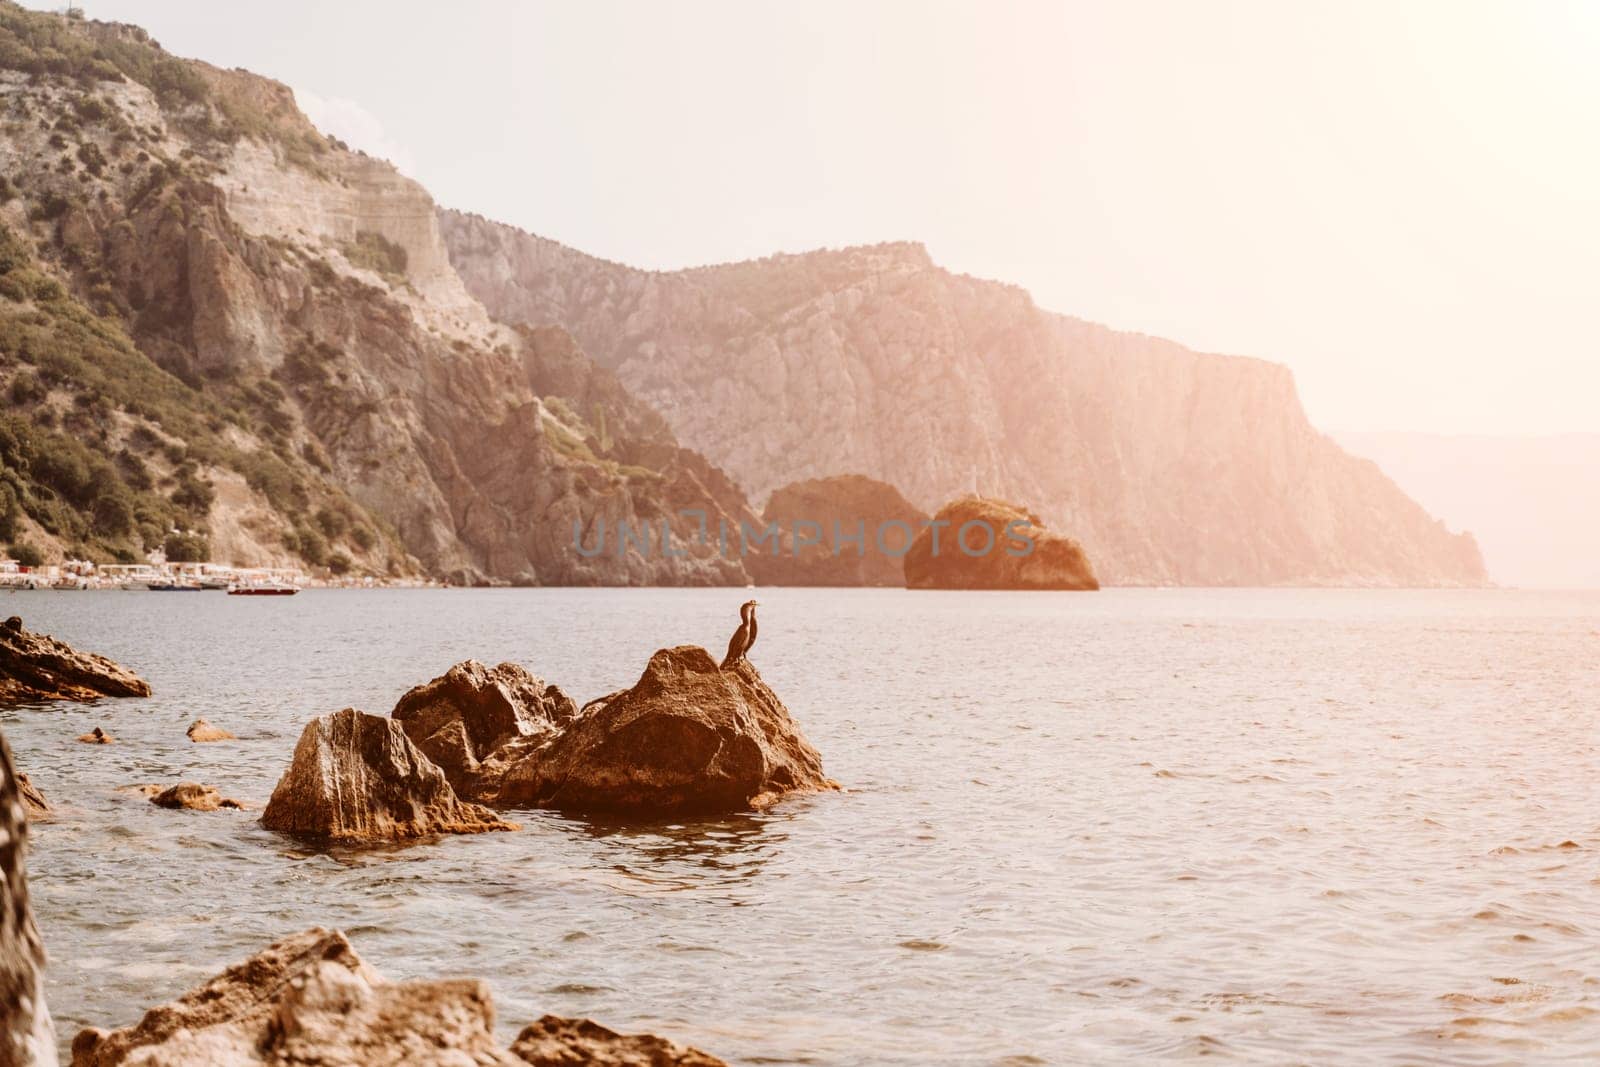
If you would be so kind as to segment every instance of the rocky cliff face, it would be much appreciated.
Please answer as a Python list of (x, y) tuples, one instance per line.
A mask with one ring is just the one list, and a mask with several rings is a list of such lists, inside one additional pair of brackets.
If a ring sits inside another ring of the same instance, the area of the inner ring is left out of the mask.
[(667, 273), (634, 270), (474, 216), (445, 212), (441, 226), (456, 269), (493, 315), (505, 321), (560, 325), (639, 397), (664, 414), (682, 441), (724, 467), (757, 499), (792, 481), (854, 471), (889, 482), (929, 512), (954, 495), (977, 492), (1019, 501), (1083, 544), (1103, 580), (1113, 583), (1443, 585), (1480, 584), (1486, 579), (1476, 543), (1434, 521), (1371, 463), (1351, 457), (1307, 422), (1287, 368), (1255, 359), (1196, 353), (1179, 345), (1039, 310), (1021, 289), (940, 270), (918, 244), (896, 244), (821, 252)]
[[(19, 433), (48, 430), (80, 406), (100, 405), (107, 426), (83, 460), (112, 470), (126, 452), (143, 466), (152, 497), (130, 499), (151, 514), (148, 526), (119, 520), (115, 539), (92, 523), (55, 515), (57, 551), (139, 555), (175, 521), (237, 550), (235, 563), (302, 561), (399, 574), (421, 568), (452, 580), (558, 584), (747, 582), (742, 566), (699, 547), (678, 558), (658, 550), (663, 522), (682, 543), (699, 523), (677, 512), (743, 513), (743, 493), (702, 458), (679, 447), (671, 429), (557, 331), (518, 331), (494, 323), (452, 269), (427, 192), (389, 166), (321, 136), (298, 111), (288, 88), (263, 78), (168, 56), (137, 29), (36, 13), (0, 2), (0, 157), (6, 176), (0, 222), (27, 259), (25, 284), (4, 286), (4, 308), (18, 324), (0, 343), (0, 387), (24, 378), (29, 416)], [(42, 308), (112, 347), (101, 387), (80, 404), (84, 376), (76, 366), (49, 367), (41, 345), (22, 337)], [(0, 436), (25, 534), (43, 532), (59, 487), (25, 481), (29, 455)], [(585, 557), (573, 546), (601, 529), (612, 532), (612, 549)], [(651, 548), (616, 547), (615, 531), (651, 529)], [(142, 375), (149, 397), (112, 385)], [(88, 491), (74, 509), (96, 511)]]

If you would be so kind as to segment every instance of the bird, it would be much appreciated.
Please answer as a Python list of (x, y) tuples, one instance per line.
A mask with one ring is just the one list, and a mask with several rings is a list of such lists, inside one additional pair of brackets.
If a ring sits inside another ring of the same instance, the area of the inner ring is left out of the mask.
[(746, 654), (755, 642), (757, 634), (757, 622), (755, 612), (758, 602), (751, 599), (740, 606), (741, 623), (730, 639), (726, 655), (720, 667), (726, 671), (740, 660), (745, 658)]

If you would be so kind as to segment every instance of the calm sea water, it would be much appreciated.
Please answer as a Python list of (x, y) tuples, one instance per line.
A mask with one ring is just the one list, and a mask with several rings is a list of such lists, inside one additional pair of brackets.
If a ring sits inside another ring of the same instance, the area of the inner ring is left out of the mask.
[[(762, 636), (752, 656), (849, 792), (791, 802), (768, 816), (653, 826), (608, 825), (528, 811), (522, 833), (446, 839), (388, 851), (319, 851), (260, 829), (255, 814), (164, 812), (116, 787), (191, 778), (264, 803), (306, 719), (348, 705), (386, 714), (402, 691), (468, 657), (521, 662), (582, 700), (632, 683), (655, 648), (689, 642), (723, 648), (744, 590), (312, 591), (286, 600), (138, 593), (19, 593), (0, 597), (0, 612), (138, 668), (157, 689), (153, 699), (0, 713), (21, 764), (64, 814), (35, 830), (35, 905), (52, 958), (49, 993), (65, 1044), (80, 1025), (120, 1026), (281, 935), (316, 924), (344, 928), (365, 958), (391, 979), (470, 974), (492, 983), (505, 1036), (547, 1011), (664, 1033), (743, 1064), (1055, 1064), (1217, 1057), (1243, 1063), (1578, 1064), (1600, 1059), (1600, 595), (1485, 592), (1131, 591), (1054, 595), (762, 589)], [(201, 715), (241, 736), (236, 744), (192, 745), (183, 728)], [(71, 739), (102, 724), (120, 743), (92, 748)]]

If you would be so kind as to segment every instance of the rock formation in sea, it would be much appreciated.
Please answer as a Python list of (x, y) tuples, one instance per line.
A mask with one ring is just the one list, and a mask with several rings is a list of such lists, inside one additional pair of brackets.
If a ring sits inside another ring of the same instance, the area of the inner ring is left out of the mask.
[(13, 615), (0, 625), (0, 705), (60, 700), (84, 702), (106, 697), (144, 697), (152, 693), (149, 684), (127, 669), (103, 656), (81, 652), (48, 635), (32, 633), (24, 629), (21, 618)]
[(203, 717), (198, 719), (187, 728), (186, 735), (190, 741), (197, 743), (205, 743), (235, 740), (235, 736), (228, 731), (213, 725)]
[(768, 500), (761, 519), (767, 530), (774, 526), (780, 531), (775, 552), (753, 551), (743, 558), (756, 584), (780, 586), (899, 586), (903, 584), (902, 559), (927, 515), (906, 501), (895, 486), (859, 475), (841, 475), (801, 481), (777, 489)]
[(49, 818), (55, 813), (41, 790), (32, 782), (27, 773), (14, 769), (14, 775), (22, 803), (29, 821), (34, 822)]
[(214, 786), (191, 782), (182, 782), (162, 790), (151, 797), (151, 803), (162, 808), (191, 810), (207, 812), (222, 809), (242, 809), (248, 806), (237, 800), (223, 797)]
[(1307, 421), (1288, 368), (1264, 360), (1191, 351), (1181, 345), (1042, 310), (1022, 288), (945, 271), (914, 242), (839, 249), (667, 272), (633, 269), (479, 217), (444, 211), (440, 225), (452, 262), (471, 292), (503, 322), (559, 326), (635, 394), (667, 416), (678, 439), (730, 472), (757, 501), (787, 483), (852, 471), (893, 484), (924, 511), (971, 492), (1033, 502), (1050, 526), (1074, 531), (1110, 584), (1480, 585), (1486, 581), (1481, 556), (1471, 536), (1450, 533), (1369, 462), (1350, 456)]
[(445, 675), (409, 690), (396, 705), (391, 717), (400, 723), (411, 741), (440, 768), (460, 795), (472, 797), (477, 794), (476, 777), (482, 760), (506, 743), (526, 737), (551, 737), (577, 716), (577, 705), (556, 686), (549, 685), (517, 664), (503, 663), (492, 669), (473, 659), (454, 665)]
[(475, 978), (389, 982), (362, 960), (341, 932), (315, 928), (285, 938), (168, 1003), (152, 1009), (136, 1024), (116, 1030), (84, 1029), (72, 1041), (72, 1067), (131, 1067), (136, 1064), (170, 1067), (530, 1067), (589, 1064), (609, 1067), (720, 1067), (722, 1061), (651, 1035), (623, 1036), (588, 1022), (548, 1016), (525, 1029), (509, 1051), (499, 1046), (494, 1034), (495, 1011), (489, 985)]
[(116, 738), (99, 725), (89, 732), (76, 737), (76, 741), (80, 743), (101, 745), (116, 743)]
[(471, 660), (404, 696), (394, 712), (411, 730), (435, 740), (464, 797), (498, 807), (547, 807), (573, 811), (646, 814), (730, 812), (762, 808), (789, 794), (838, 788), (823, 772), (820, 756), (802, 734), (782, 702), (748, 661), (723, 671), (702, 647), (684, 646), (655, 652), (635, 686), (588, 703), (574, 714), (567, 698), (520, 669), (503, 664), (491, 674)]
[(29, 788), (17, 773), (8, 743), (0, 734), (0, 1063), (9, 1067), (52, 1067), (57, 1062), (54, 1031), (44, 998), (44, 952), (30, 905), (26, 868), (29, 809), (35, 802), (28, 797)]
[(932, 523), (918, 535), (904, 561), (904, 584), (911, 589), (1098, 590), (1095, 572), (1081, 545), (1069, 537), (1047, 530), (1037, 515), (1004, 501), (966, 496), (940, 507)]
[(325, 840), (355, 843), (398, 841), (448, 833), (475, 833), (519, 828), (478, 804), (461, 801), (442, 772), (410, 742), (400, 722), (348, 708), (309, 722), (298, 741), (291, 764), (275, 788), (260, 820), (266, 828)]

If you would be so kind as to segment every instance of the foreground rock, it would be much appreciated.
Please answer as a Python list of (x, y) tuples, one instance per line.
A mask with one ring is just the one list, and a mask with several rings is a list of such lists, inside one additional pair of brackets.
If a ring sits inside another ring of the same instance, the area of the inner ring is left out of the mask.
[[(654, 1036), (625, 1037), (592, 1023), (548, 1016), (524, 1030), (510, 1052), (498, 1047), (494, 1038), (494, 1007), (487, 983), (471, 979), (389, 982), (367, 965), (339, 931), (312, 929), (286, 938), (171, 1002), (149, 1010), (138, 1024), (117, 1030), (84, 1029), (72, 1042), (72, 1067), (117, 1067), (134, 1064), (168, 1067), (511, 1067), (588, 1064), (621, 1067), (724, 1067), (721, 1061)], [(544, 1058), (521, 1059), (523, 1049)]]
[(151, 695), (150, 686), (144, 680), (108, 658), (79, 651), (47, 635), (31, 633), (23, 628), (21, 618), (13, 615), (0, 625), (0, 705), (55, 700), (88, 701), (104, 697), (138, 697)]
[(1083, 548), (1073, 539), (1046, 531), (1038, 517), (1014, 505), (996, 500), (968, 496), (941, 507), (932, 526), (920, 532), (904, 561), (905, 586), (916, 589), (1096, 590), (1100, 586)]
[(902, 559), (928, 516), (907, 501), (894, 486), (859, 475), (842, 475), (793, 483), (774, 491), (762, 515), (763, 522), (780, 528), (779, 550), (775, 555), (753, 550), (743, 561), (758, 584), (786, 586), (871, 586), (900, 587), (903, 583)]
[(164, 808), (203, 811), (215, 811), (223, 808), (241, 810), (247, 807), (242, 802), (221, 796), (215, 787), (198, 783), (184, 782), (170, 787), (151, 796), (151, 803)]
[(443, 771), (451, 784), (463, 796), (473, 796), (481, 761), (505, 744), (522, 738), (550, 736), (574, 719), (578, 710), (573, 700), (516, 664), (503, 663), (492, 669), (473, 659), (454, 665), (445, 675), (409, 690), (391, 713), (414, 744)]
[[(476, 768), (461, 779), (464, 795), (479, 802), (504, 807), (547, 807), (572, 811), (644, 814), (711, 813), (759, 809), (790, 793), (838, 788), (823, 773), (820, 756), (801, 734), (785, 706), (746, 660), (724, 671), (704, 648), (685, 646), (656, 652), (635, 686), (593, 702), (573, 716), (562, 703), (522, 708), (517, 717), (525, 732), (510, 734), (482, 722), (492, 701), (432, 700), (426, 728), (437, 734), (510, 737), (488, 751), (475, 750)], [(464, 691), (448, 675), (407, 695), (395, 711), (418, 723), (416, 693), (460, 694)], [(471, 663), (460, 666), (464, 676), (475, 676)], [(497, 722), (506, 722), (504, 709), (496, 709)]]
[(15, 769), (9, 746), (0, 734), (0, 1065), (54, 1065), (56, 1061), (54, 1030), (45, 1004), (43, 979), (44, 953), (31, 910), (26, 872), (30, 786)]
[(213, 726), (203, 717), (198, 719), (187, 728), (186, 735), (192, 742), (199, 743), (217, 742), (236, 739), (234, 735), (223, 729)]
[(726, 1062), (693, 1048), (683, 1046), (654, 1035), (622, 1035), (588, 1019), (570, 1019), (549, 1015), (523, 1029), (510, 1049), (522, 1061), (535, 1067), (726, 1067)]
[(399, 722), (349, 708), (314, 720), (306, 726), (296, 747), (291, 765), (279, 781), (263, 814), (262, 824), (269, 829), (346, 842), (365, 843), (404, 840), (444, 833), (472, 833), (519, 828), (482, 807), (461, 801), (441, 770), (412, 745)]

